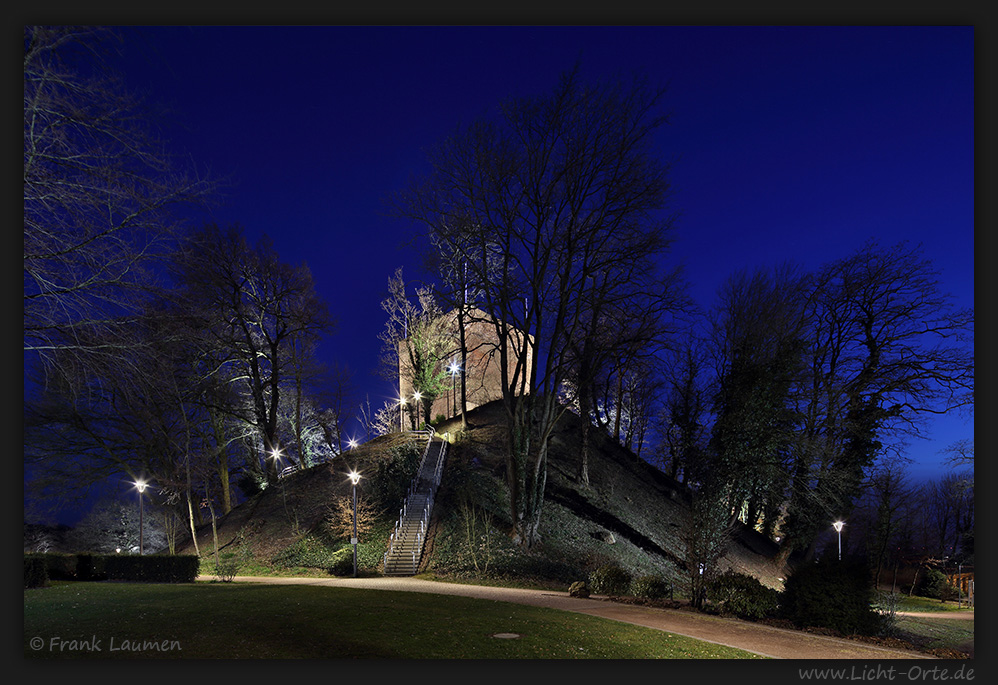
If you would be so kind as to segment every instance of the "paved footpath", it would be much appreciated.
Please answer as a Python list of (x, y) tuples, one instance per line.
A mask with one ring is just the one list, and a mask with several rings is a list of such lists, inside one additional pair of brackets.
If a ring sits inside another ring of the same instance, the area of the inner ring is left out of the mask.
[[(677, 610), (654, 608), (595, 599), (572, 598), (567, 592), (477, 586), (424, 580), (407, 577), (345, 578), (276, 577), (236, 576), (235, 581), (296, 585), (307, 585), (455, 595), (572, 611), (660, 630), (752, 652), (768, 657), (784, 659), (927, 659), (932, 657), (919, 652), (886, 648), (855, 641), (786, 630), (734, 619), (721, 618)], [(213, 576), (201, 576), (198, 580), (211, 580)]]

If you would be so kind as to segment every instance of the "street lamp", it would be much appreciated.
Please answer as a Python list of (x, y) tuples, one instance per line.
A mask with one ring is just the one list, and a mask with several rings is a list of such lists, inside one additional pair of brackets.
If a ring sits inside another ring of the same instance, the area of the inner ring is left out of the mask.
[(420, 401), (422, 397), (421, 392), (417, 390), (414, 393), (413, 397), (416, 402), (416, 430), (419, 430), (420, 424), (419, 418), (420, 406)]
[[(273, 463), (273, 473), (276, 478), (281, 479), (281, 472), (279, 464), (282, 460), (281, 448), (277, 446), (272, 446), (269, 456)], [(268, 483), (270, 479), (269, 470), (268, 471)]]
[(843, 521), (839, 520), (832, 524), (838, 535), (838, 558), (841, 562), (841, 531), (844, 525), (845, 525)]
[(451, 415), (456, 416), (456, 394), (455, 390), (456, 376), (461, 367), (456, 362), (452, 362), (448, 368), (450, 372), (452, 380), (452, 400)]
[(140, 516), (140, 538), (139, 551), (140, 555), (143, 555), (144, 540), (143, 537), (144, 527), (143, 504), (143, 499), (142, 495), (148, 484), (143, 479), (137, 479), (135, 483), (138, 493)]
[(357, 534), (357, 484), (361, 476), (356, 471), (352, 471), (348, 474), (353, 486), (353, 536), (351, 540), (353, 547), (353, 577), (357, 577), (357, 545), (358, 541)]
[(358, 443), (355, 439), (349, 439), (348, 441), (348, 445), (351, 450), (355, 449), (356, 448)]

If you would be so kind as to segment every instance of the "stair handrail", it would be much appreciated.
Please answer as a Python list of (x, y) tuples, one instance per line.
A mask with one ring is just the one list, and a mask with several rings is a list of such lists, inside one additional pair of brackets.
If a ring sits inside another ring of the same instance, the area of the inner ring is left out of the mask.
[(425, 434), (428, 438), (416, 472), (407, 491), (399, 517), (394, 527), (392, 535), (393, 537), (401, 528), (411, 497), (417, 493), (419, 478), (429, 452), (434, 436), (434, 432), (431, 427), (424, 431), (411, 431), (411, 433), (416, 435)]
[[(449, 440), (445, 439), (440, 441), (440, 445), (433, 468), (432, 476), (426, 480), (428, 486), (425, 490), (425, 498), (418, 520), (419, 528), (415, 535), (414, 545), (412, 549), (412, 574), (418, 572), (418, 563), (421, 558), (437, 489), (442, 479), (442, 472)], [(434, 436), (432, 429), (427, 431), (428, 439), (417, 471), (411, 483), (393, 531), (390, 536), (388, 549), (383, 556), (383, 570), (388, 573), (388, 561), (394, 551), (394, 543), (405, 537), (403, 533), (403, 526), (406, 519), (410, 514), (410, 506), (419, 489), (420, 478), (427, 461)], [(392, 568), (398, 569), (397, 562)]]

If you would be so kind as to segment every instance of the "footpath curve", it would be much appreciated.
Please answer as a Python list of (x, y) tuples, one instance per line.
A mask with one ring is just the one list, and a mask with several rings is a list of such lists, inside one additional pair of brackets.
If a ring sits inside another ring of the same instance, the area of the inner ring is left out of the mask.
[[(929, 655), (914, 651), (886, 648), (850, 640), (810, 634), (762, 625), (736, 619), (722, 618), (669, 609), (662, 609), (612, 602), (601, 599), (584, 599), (571, 597), (567, 592), (479, 586), (425, 580), (407, 577), (336, 578), (237, 576), (235, 582), (323, 586), (454, 595), (571, 611), (651, 628), (752, 652), (767, 657), (782, 659), (860, 659), (873, 660), (896, 659), (932, 659)], [(212, 580), (214, 576), (200, 576), (198, 580)]]

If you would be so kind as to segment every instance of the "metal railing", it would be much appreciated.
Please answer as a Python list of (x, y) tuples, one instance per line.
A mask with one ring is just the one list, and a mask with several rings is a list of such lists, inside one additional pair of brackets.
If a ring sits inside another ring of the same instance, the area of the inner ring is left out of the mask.
[[(419, 467), (410, 486), (399, 513), (399, 517), (389, 538), (388, 548), (383, 557), (383, 571), (388, 572), (388, 562), (397, 546), (404, 547), (415, 530), (411, 545), (412, 563), (412, 574), (416, 574), (432, 512), (436, 489), (440, 482), (448, 444), (446, 440), (441, 442), (429, 482), (424, 484), (424, 491), (420, 493), (420, 484), (434, 435), (430, 433)], [(410, 516), (410, 508), (418, 503), (422, 505), (417, 518)], [(407, 521), (410, 525), (406, 526)]]

